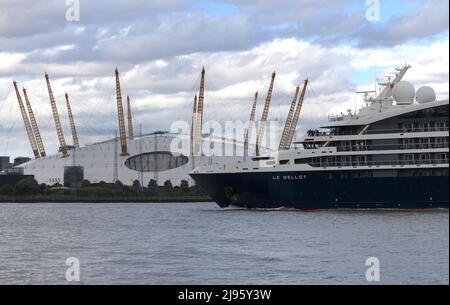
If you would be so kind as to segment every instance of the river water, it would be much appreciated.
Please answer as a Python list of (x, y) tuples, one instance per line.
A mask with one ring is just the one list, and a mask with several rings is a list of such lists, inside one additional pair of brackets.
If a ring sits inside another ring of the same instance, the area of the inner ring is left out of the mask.
[[(348, 210), (315, 211), (220, 209), (213, 203), (37, 203), (30, 204), (0, 203), (0, 284), (68, 284), (65, 271), (72, 266), (66, 265), (66, 258), (75, 257), (79, 262), (79, 283), (85, 284), (449, 284), (449, 210), (410, 211)], [(368, 267), (365, 260), (373, 256), (380, 265), (376, 270), (380, 281), (367, 282), (366, 273)]]

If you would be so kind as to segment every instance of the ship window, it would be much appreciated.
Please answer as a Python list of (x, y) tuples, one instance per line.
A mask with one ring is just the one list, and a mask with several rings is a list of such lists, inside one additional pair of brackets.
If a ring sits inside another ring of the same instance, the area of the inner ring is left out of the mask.
[(279, 161), (280, 165), (284, 165), (289, 164), (289, 160), (281, 160)]
[(256, 161), (267, 160), (274, 159), (269, 156), (264, 156), (262, 157), (254, 157), (253, 156), (252, 161)]
[(309, 162), (310, 160), (311, 162), (311, 158), (298, 158), (294, 160), (294, 163), (297, 164), (304, 164)]

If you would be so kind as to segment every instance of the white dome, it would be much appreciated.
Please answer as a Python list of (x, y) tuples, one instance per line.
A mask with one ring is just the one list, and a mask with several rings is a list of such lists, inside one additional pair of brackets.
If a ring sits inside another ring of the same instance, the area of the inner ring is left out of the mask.
[(419, 88), (416, 93), (416, 99), (418, 103), (423, 103), (432, 102), (436, 100), (436, 95), (434, 89), (428, 86), (423, 86)]
[(415, 96), (415, 90), (414, 86), (410, 83), (406, 81), (400, 81), (394, 85), (394, 87), (392, 90), (392, 95), (394, 99), (397, 103), (398, 105), (407, 104), (412, 104), (413, 101)]

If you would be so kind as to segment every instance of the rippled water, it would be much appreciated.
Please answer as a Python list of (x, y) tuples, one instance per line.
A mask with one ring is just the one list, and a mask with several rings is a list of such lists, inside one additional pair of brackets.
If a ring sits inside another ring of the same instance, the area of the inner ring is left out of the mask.
[(366, 283), (366, 258), (373, 255), (380, 260), (380, 284), (409, 283), (449, 284), (449, 210), (418, 211), (319, 211), (315, 212), (289, 211), (220, 210), (214, 203), (96, 203), (62, 203), (16, 204), (2, 203), (0, 207), (0, 284), (36, 284), (41, 283), (66, 284), (66, 257), (79, 258), (81, 283), (154, 284), (332, 284)]

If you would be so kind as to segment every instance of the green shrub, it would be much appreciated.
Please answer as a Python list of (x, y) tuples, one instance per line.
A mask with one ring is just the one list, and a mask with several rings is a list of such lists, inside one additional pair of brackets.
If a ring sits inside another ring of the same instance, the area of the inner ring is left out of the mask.
[(166, 191), (170, 191), (173, 190), (173, 186), (170, 180), (166, 180), (163, 185), (163, 186)]
[(189, 183), (188, 181), (183, 179), (180, 184), (180, 186), (181, 192), (186, 193), (190, 192), (189, 191)]
[(87, 187), (91, 185), (90, 181), (85, 179), (83, 181), (82, 179), (81, 186), (82, 187)]
[(39, 185), (35, 179), (31, 177), (26, 177), (28, 178), (23, 179), (16, 184), (15, 189), (15, 193), (19, 195), (34, 195), (40, 192), (40, 187)]
[(5, 184), (7, 185), (2, 185), (0, 188), (0, 195), (10, 196), (15, 194), (14, 193), (15, 191), (13, 186), (9, 185)]

